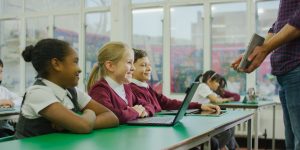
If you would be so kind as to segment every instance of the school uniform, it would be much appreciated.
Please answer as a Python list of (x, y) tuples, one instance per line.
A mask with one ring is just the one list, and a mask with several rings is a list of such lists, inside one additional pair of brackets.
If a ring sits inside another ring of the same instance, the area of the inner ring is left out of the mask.
[(56, 129), (52, 128), (52, 123), (40, 115), (39, 112), (48, 106), (56, 102), (60, 103), (68, 109), (72, 110), (74, 112), (79, 112), (90, 102), (91, 98), (90, 96), (76, 88), (74, 90), (75, 94), (72, 94), (70, 90), (65, 89), (50, 81), (45, 79), (40, 79), (40, 84), (36, 84), (28, 88), (24, 96), (18, 123), (17, 125), (16, 136), (17, 138), (21, 138), (34, 136), (58, 132)]
[(216, 93), (212, 91), (208, 85), (204, 83), (200, 83), (192, 99), (193, 102), (200, 102), (198, 103), (205, 104), (210, 103), (210, 100), (208, 98), (209, 95), (213, 95), (217, 97), (219, 97)]
[(223, 98), (231, 98), (232, 97), (234, 101), (239, 101), (240, 99), (240, 95), (236, 93), (231, 92), (226, 90), (224, 90), (222, 94), (220, 96)]
[[(10, 91), (6, 88), (0, 85), (0, 101), (4, 99), (12, 100), (14, 104), (14, 107), (19, 108), (22, 100), (22, 98), (16, 94)], [(11, 135), (13, 134), (15, 130), (13, 126), (9, 123), (9, 120), (1, 120), (0, 123), (0, 137), (2, 137), (6, 136)]]
[(138, 112), (135, 111), (132, 107), (136, 105), (142, 105), (146, 110), (151, 117), (155, 112), (153, 106), (149, 103), (143, 100), (137, 99), (137, 98), (133, 93), (131, 89), (129, 84), (119, 84), (110, 78), (111, 77), (106, 76), (97, 82), (89, 91), (89, 95), (96, 101), (102, 104), (108, 108), (113, 112), (115, 113), (119, 120), (121, 124), (125, 123), (130, 120), (134, 120), (138, 118), (139, 116)]
[[(138, 99), (142, 99), (150, 103), (154, 106), (155, 112), (159, 112), (162, 110), (174, 110), (179, 109), (182, 103), (182, 101), (177, 100), (168, 98), (162, 94), (157, 93), (153, 88), (146, 83), (145, 82), (141, 82), (135, 79), (132, 79), (130, 85), (131, 89)], [(191, 102), (189, 105), (189, 109), (199, 109), (201, 108), (201, 104), (195, 102)]]
[[(221, 97), (218, 95), (213, 91), (212, 91), (208, 85), (204, 83), (200, 83), (196, 91), (194, 97), (193, 95), (192, 101), (196, 101), (203, 104), (210, 103), (210, 101), (208, 98), (209, 95), (213, 95), (217, 97)], [(217, 140), (216, 144), (211, 147), (218, 147), (221, 148), (230, 143), (233, 141), (235, 141), (234, 136), (234, 128), (231, 128), (218, 134), (214, 136), (215, 140)], [(227, 92), (227, 95), (225, 96), (231, 96), (232, 94)], [(215, 148), (217, 149), (219, 148)]]

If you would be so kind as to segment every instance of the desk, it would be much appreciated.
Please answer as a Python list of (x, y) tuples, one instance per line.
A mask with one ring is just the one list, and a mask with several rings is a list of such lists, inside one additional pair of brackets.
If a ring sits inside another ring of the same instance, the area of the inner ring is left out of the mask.
[(272, 139), (272, 150), (275, 150), (275, 110), (276, 102), (272, 101), (258, 101), (258, 103), (256, 104), (247, 104), (240, 102), (232, 102), (220, 104), (218, 105), (222, 108), (235, 108), (250, 109), (254, 109), (254, 121), (253, 119), (254, 127), (254, 149), (257, 150), (258, 150), (258, 111), (263, 108), (269, 107), (273, 107), (273, 125), (272, 134), (273, 132)]
[(17, 120), (20, 112), (20, 107), (16, 107), (15, 110), (9, 111), (1, 111), (0, 114), (0, 120)]
[(142, 150), (179, 149), (188, 149), (208, 141), (211, 137), (232, 127), (244, 122), (247, 121), (250, 126), (248, 129), (248, 148), (251, 149), (251, 120), (254, 113), (250, 111), (228, 111), (227, 113), (219, 117), (188, 116), (184, 117), (181, 122), (172, 127), (152, 126), (134, 126), (122, 125), (116, 128), (96, 130), (89, 134), (82, 134), (58, 133), (23, 139), (4, 142), (0, 143), (1, 149), (26, 150), (36, 150), (40, 149), (55, 150), (98, 150), (102, 149), (113, 150)]

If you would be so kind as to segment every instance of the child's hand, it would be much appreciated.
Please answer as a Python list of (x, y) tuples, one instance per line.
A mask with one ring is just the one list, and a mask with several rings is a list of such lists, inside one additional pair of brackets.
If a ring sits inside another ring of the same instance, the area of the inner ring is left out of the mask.
[(145, 118), (143, 117), (148, 117), (148, 114), (146, 110), (144, 111), (143, 111), (140, 117)]
[(0, 102), (0, 106), (9, 107), (13, 107), (14, 106), (14, 102), (12, 100), (6, 99), (1, 99)]
[(137, 112), (138, 112), (140, 118), (145, 110), (145, 108), (141, 105), (135, 105), (136, 106), (130, 108), (132, 108)]
[(216, 105), (210, 104), (202, 104), (201, 106), (201, 110), (205, 111), (209, 111), (218, 112), (219, 114), (220, 110), (220, 107)]

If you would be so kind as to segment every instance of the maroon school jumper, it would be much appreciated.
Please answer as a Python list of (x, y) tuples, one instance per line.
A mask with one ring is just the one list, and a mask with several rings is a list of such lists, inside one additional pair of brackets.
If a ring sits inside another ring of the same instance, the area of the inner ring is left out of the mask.
[(143, 105), (150, 116), (152, 116), (155, 112), (153, 106), (149, 103), (139, 100), (135, 96), (132, 92), (130, 87), (128, 84), (124, 84), (125, 94), (126, 92), (126, 98), (128, 102), (128, 104), (111, 88), (105, 79), (102, 79), (99, 81), (94, 85), (92, 87), (89, 91), (89, 94), (92, 98), (93, 99), (102, 104), (111, 110), (111, 111), (115, 113), (119, 120), (121, 124), (125, 123), (130, 120), (134, 120), (138, 118), (138, 112), (135, 111), (132, 107), (135, 105)]
[[(159, 112), (163, 109), (164, 110), (174, 110), (179, 109), (182, 103), (182, 101), (176, 100), (175, 99), (173, 100), (168, 98), (162, 94), (158, 94), (152, 87), (148, 86), (148, 88), (143, 87), (139, 86), (134, 83), (130, 83), (131, 88), (133, 92), (138, 98), (138, 99), (142, 99), (150, 103), (154, 106), (155, 112)], [(195, 102), (191, 102), (189, 106), (189, 109), (199, 109), (201, 108), (201, 104)]]
[(231, 98), (231, 96), (234, 100), (235, 101), (239, 101), (240, 99), (240, 95), (236, 93), (231, 92), (224, 90), (224, 93), (221, 95), (219, 95), (223, 98)]

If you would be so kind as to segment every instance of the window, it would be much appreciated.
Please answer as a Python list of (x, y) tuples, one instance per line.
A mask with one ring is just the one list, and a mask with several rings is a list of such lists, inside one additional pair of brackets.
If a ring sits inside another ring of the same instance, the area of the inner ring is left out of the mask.
[(85, 7), (95, 7), (110, 6), (111, 4), (111, 0), (85, 0)]
[[(257, 71), (257, 75), (256, 82), (258, 93), (262, 96), (267, 98), (274, 95), (278, 95), (278, 85), (276, 81), (276, 79), (271, 73), (270, 55), (269, 55), (260, 66)], [(279, 1), (277, 0), (278, 1), (273, 1), (257, 2), (257, 7), (256, 12), (257, 10), (257, 31), (261, 36), (265, 36), (272, 25), (276, 20), (277, 19), (277, 15), (279, 6)]]
[(246, 84), (246, 75), (237, 73), (237, 72), (230, 68), (230, 65), (233, 60), (237, 58), (240, 54), (244, 52), (245, 48), (245, 42), (247, 38), (246, 9), (246, 3), (227, 3), (225, 4), (213, 4), (211, 8), (212, 16), (212, 25), (211, 27), (212, 37), (211, 41), (212, 45), (212, 69), (222, 75), (227, 79), (227, 86), (228, 90), (242, 94), (245, 94), (246, 88), (245, 90)]
[[(26, 21), (26, 46), (30, 45), (34, 45), (40, 40), (48, 37), (48, 17), (38, 17), (36, 18), (28, 18)], [(25, 83), (27, 88), (28, 87), (32, 85), (35, 79), (36, 78), (34, 78), (37, 74), (34, 68), (33, 67), (31, 62), (27, 63), (26, 63), (25, 69), (26, 83)]]
[(70, 10), (79, 9), (80, 7), (80, 1), (78, 0), (63, 0), (65, 1), (57, 0), (50, 0), (52, 1), (46, 0), (25, 0), (25, 12), (39, 12), (56, 11)]
[(22, 4), (22, 0), (20, 3), (20, 0), (0, 0), (0, 16), (11, 15), (17, 15), (21, 14), (23, 9)]
[(19, 92), (20, 82), (20, 53), (19, 48), (20, 44), (19, 35), (20, 35), (19, 28), (19, 24), (20, 24), (18, 20), (3, 20), (1, 21), (0, 22), (0, 46), (0, 56), (4, 64), (3, 75), (3, 80), (2, 84), (10, 90), (14, 92)]
[(79, 23), (79, 15), (64, 15), (60, 16), (55, 16), (54, 23), (54, 38), (55, 38), (69, 42), (70, 46), (76, 50), (78, 51), (79, 47), (79, 28), (80, 30)]
[(97, 54), (100, 48), (106, 43), (110, 41), (111, 22), (110, 13), (108, 12), (98, 12), (96, 13), (90, 13), (86, 15), (86, 23), (85, 44), (85, 49), (86, 53), (85, 60), (85, 65), (86, 71), (85, 69), (86, 77), (85, 75), (86, 78), (85, 80), (86, 82), (92, 69), (94, 64), (97, 63)]
[(163, 39), (162, 32), (163, 22), (162, 24), (163, 18), (163, 9), (161, 8), (154, 8), (152, 9), (139, 9), (133, 10), (133, 48), (138, 48), (147, 51), (148, 55), (149, 58), (152, 65), (152, 72), (151, 79), (150, 83), (155, 90), (159, 92), (163, 91), (162, 90), (162, 71), (163, 63), (162, 59), (163, 55)]
[(165, 1), (163, 0), (132, 0), (132, 4), (146, 3), (149, 3), (158, 2)]
[(173, 93), (184, 93), (186, 89), (194, 80), (197, 75), (202, 72), (203, 68), (203, 11), (203, 7), (199, 5), (191, 6), (175, 7), (171, 8), (171, 44), (170, 55), (171, 67), (170, 65), (171, 91)]

